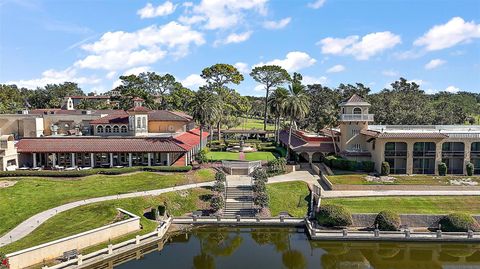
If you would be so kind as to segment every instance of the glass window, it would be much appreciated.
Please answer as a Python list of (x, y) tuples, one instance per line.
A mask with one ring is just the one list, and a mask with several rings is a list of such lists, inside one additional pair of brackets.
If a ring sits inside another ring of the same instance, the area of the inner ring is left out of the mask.
[(103, 133), (104, 131), (103, 126), (97, 126), (97, 133)]
[(113, 132), (115, 133), (119, 133), (119, 127), (115, 125), (113, 128)]
[(112, 131), (112, 130), (111, 126), (107, 125), (105, 128), (105, 132), (107, 133), (111, 133)]
[(123, 133), (127, 133), (127, 127), (125, 126), (121, 126), (121, 132)]
[(480, 142), (473, 142), (471, 145), (471, 151), (474, 152), (480, 152)]
[(355, 107), (353, 110), (353, 114), (361, 114), (362, 112), (361, 108)]

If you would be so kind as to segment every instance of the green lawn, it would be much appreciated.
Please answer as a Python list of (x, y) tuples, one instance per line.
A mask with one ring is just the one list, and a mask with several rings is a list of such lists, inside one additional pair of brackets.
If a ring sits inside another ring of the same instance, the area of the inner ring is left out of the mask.
[[(250, 130), (254, 129), (263, 130), (263, 119), (242, 118), (241, 118), (241, 124), (235, 127), (231, 128), (232, 129)], [(267, 124), (267, 130), (274, 130), (274, 124), (268, 123)]]
[(199, 182), (210, 181), (214, 179), (214, 174), (213, 170), (204, 171), (199, 170), (189, 173), (172, 173), (164, 174), (145, 172), (116, 176), (97, 175), (80, 178), (70, 179), (22, 178), (15, 178), (18, 182), (12, 187), (0, 189), (0, 235), (2, 235), (16, 226), (23, 221), (35, 214), (53, 207), (67, 203), (84, 199), (132, 192), (164, 188), (173, 186)]
[(379, 197), (357, 198), (325, 198), (320, 202), (323, 204), (336, 204), (345, 206), (353, 213), (377, 213), (383, 210), (392, 210), (398, 213), (421, 214), (444, 214), (456, 212), (465, 212), (473, 214), (480, 214), (480, 198), (476, 196), (414, 196), (412, 197)]
[(287, 182), (268, 184), (267, 187), (267, 191), (269, 198), (269, 208), (272, 216), (278, 216), (279, 212), (286, 211), (290, 214), (296, 217), (303, 217), (307, 214), (309, 201), (310, 201), (310, 193), (306, 183), (299, 181), (290, 181), (292, 182)]
[(251, 152), (249, 153), (245, 153), (245, 159), (249, 161), (264, 160), (268, 161), (276, 159), (275, 155), (271, 152)]
[(358, 173), (346, 171), (339, 170), (335, 170), (333, 176), (328, 176), (329, 181), (333, 184), (348, 185), (393, 185), (391, 184), (398, 185), (450, 185), (448, 180), (469, 178), (473, 181), (480, 182), (480, 176), (474, 176), (470, 177), (466, 176), (457, 176), (449, 175), (445, 176), (423, 175), (389, 175), (395, 178), (395, 182), (384, 182), (386, 183), (378, 182), (369, 182), (365, 179), (366, 173)]
[[(147, 219), (143, 215), (144, 209), (157, 206), (161, 204), (167, 204), (167, 210), (170, 215), (180, 216), (198, 209), (209, 209), (209, 204), (207, 198), (211, 191), (204, 189), (193, 189), (185, 191), (167, 193), (159, 196), (124, 199), (98, 203), (93, 204), (80, 207), (60, 213), (47, 221), (27, 236), (3, 248), (0, 248), (0, 252), (4, 252), (9, 253), (82, 232), (100, 227), (114, 222), (118, 213), (117, 208), (121, 208), (140, 216), (143, 229), (135, 234), (145, 234), (154, 230), (158, 224)], [(135, 235), (128, 235), (129, 238)]]

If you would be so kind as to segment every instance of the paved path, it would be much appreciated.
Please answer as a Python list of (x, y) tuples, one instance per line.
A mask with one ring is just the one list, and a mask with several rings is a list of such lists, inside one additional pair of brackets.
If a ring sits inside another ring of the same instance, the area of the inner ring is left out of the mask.
[(37, 214), (26, 220), (0, 238), (0, 247), (1, 247), (16, 241), (26, 236), (47, 220), (59, 213), (84, 205), (105, 201), (120, 199), (150, 196), (154, 196), (169, 192), (189, 189), (208, 186), (213, 186), (213, 182), (204, 182), (206, 183), (191, 184), (147, 191), (138, 192), (107, 196), (94, 198), (73, 202), (52, 208)]
[(308, 183), (315, 183), (319, 179), (319, 175), (314, 175), (308, 171), (303, 170), (301, 171), (297, 171), (282, 175), (275, 176), (268, 179), (268, 183), (275, 183), (293, 181), (304, 181)]
[(382, 191), (380, 190), (372, 190), (368, 191), (364, 190), (365, 191), (326, 191), (322, 192), (322, 197), (325, 198), (355, 197), (367, 197), (390, 196), (480, 196), (480, 191), (419, 191), (421, 190), (415, 191), (389, 190)]

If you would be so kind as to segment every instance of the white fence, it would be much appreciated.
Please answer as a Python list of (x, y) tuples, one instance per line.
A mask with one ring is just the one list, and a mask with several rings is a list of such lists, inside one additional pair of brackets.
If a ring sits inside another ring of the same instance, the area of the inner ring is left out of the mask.
[(9, 254), (7, 256), (10, 262), (10, 269), (16, 269), (23, 268), (37, 264), (47, 260), (51, 260), (63, 255), (64, 252), (71, 250), (77, 250), (92, 246), (129, 233), (136, 231), (140, 229), (140, 217), (122, 209), (117, 209), (121, 212), (130, 216), (129, 219), (114, 223), (98, 228), (74, 235), (43, 244)]

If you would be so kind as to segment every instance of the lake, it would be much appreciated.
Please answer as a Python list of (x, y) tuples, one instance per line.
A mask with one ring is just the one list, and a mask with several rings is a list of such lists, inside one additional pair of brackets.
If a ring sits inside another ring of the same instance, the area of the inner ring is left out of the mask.
[(143, 268), (147, 269), (168, 268), (191, 268), (202, 269), (225, 268), (233, 269), (238, 268), (246, 269), (255, 268), (269, 269), (274, 268), (282, 268), (301, 269), (305, 268), (344, 269), (380, 268), (390, 269), (469, 268), (480, 268), (480, 244), (460, 244), (404, 243), (350, 242), (331, 242), (309, 241), (303, 229), (281, 228), (203, 228), (173, 236), (166, 242), (156, 242), (136, 251), (132, 251), (112, 260), (103, 262), (91, 268), (109, 268), (124, 269)]

